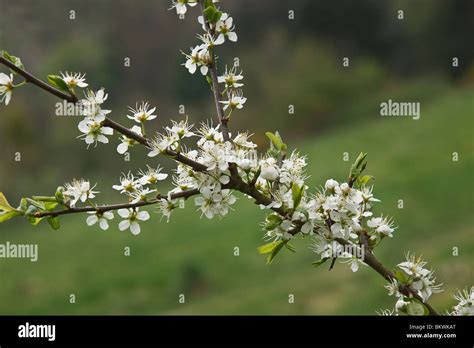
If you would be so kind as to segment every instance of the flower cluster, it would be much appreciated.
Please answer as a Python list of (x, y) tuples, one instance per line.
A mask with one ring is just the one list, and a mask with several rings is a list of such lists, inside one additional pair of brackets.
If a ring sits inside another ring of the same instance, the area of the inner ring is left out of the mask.
[(399, 264), (397, 266), (405, 275), (404, 283), (412, 287), (425, 302), (433, 293), (438, 293), (442, 291), (441, 288), (442, 284), (435, 284), (436, 280), (434, 276), (434, 272), (423, 267), (428, 264), (419, 257), (418, 258), (413, 254), (408, 253), (406, 257), (406, 261)]
[(146, 170), (139, 170), (137, 178), (131, 173), (123, 174), (118, 185), (113, 185), (112, 188), (127, 196), (131, 203), (143, 202), (147, 201), (150, 194), (158, 192), (156, 186), (159, 181), (165, 180), (168, 176), (168, 174), (162, 173), (162, 167), (153, 168), (148, 165)]
[(463, 316), (474, 316), (474, 286), (470, 288), (470, 291), (466, 290), (460, 291), (459, 290), (457, 294), (453, 295), (454, 299), (459, 302), (453, 307), (453, 310), (448, 315)]
[(64, 185), (64, 189), (62, 193), (64, 203), (68, 204), (73, 209), (78, 201), (85, 202), (90, 199), (95, 198), (96, 191), (93, 191), (96, 185), (95, 184), (92, 188), (89, 181), (82, 179), (77, 180), (75, 178), (71, 183), (67, 183)]
[(413, 298), (411, 294), (403, 293), (400, 291), (401, 287), (408, 288), (415, 292), (425, 303), (433, 293), (440, 293), (442, 284), (436, 284), (436, 279), (433, 271), (425, 268), (427, 262), (423, 261), (421, 257), (417, 257), (413, 254), (408, 253), (404, 262), (398, 264), (395, 274), (396, 278), (384, 287), (388, 290), (388, 296), (395, 296), (397, 300), (393, 313), (404, 313), (412, 315), (423, 315), (423, 308), (419, 302)]
[(98, 91), (96, 93), (89, 89), (85, 94), (85, 99), (79, 100), (79, 105), (81, 106), (84, 119), (78, 124), (78, 128), (83, 134), (79, 137), (83, 139), (88, 146), (100, 142), (105, 144), (109, 142), (107, 136), (113, 134), (113, 128), (103, 126), (103, 122), (111, 110), (102, 109), (102, 105), (108, 97), (103, 88)]

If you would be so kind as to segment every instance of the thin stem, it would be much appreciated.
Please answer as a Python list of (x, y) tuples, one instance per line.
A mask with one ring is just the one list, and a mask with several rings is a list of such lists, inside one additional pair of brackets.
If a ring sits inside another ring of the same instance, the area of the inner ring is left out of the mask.
[[(67, 94), (55, 88), (26, 71), (16, 66), (8, 60), (0, 56), (0, 63), (3, 64), (16, 72), (28, 81), (46, 91), (60, 98), (72, 103), (76, 103), (78, 100), (76, 96)], [(108, 118), (106, 118), (102, 124), (115, 130), (131, 139), (135, 140), (146, 147), (150, 148), (149, 140), (147, 138), (136, 133), (116, 122)], [(175, 159), (175, 160), (191, 167), (197, 171), (204, 172), (208, 168), (200, 163), (190, 159), (179, 153), (167, 149), (164, 154)]]
[(192, 189), (166, 196), (159, 195), (155, 198), (151, 200), (147, 201), (142, 201), (135, 203), (127, 203), (110, 205), (96, 206), (90, 206), (77, 208), (73, 208), (50, 212), (40, 212), (35, 214), (34, 217), (40, 218), (50, 216), (55, 217), (55, 216), (78, 213), (91, 212), (103, 213), (103, 212), (121, 209), (133, 208), (151, 205), (158, 203), (162, 200), (165, 199), (169, 200), (181, 198), (185, 198), (186, 199), (192, 196), (199, 194), (199, 189)]
[[(351, 253), (355, 256), (360, 255), (363, 250), (363, 255), (360, 259), (383, 277), (388, 281), (391, 282), (396, 278), (394, 274), (387, 268), (375, 257), (373, 253), (365, 248), (362, 250), (357, 246), (351, 244), (345, 240), (341, 238), (336, 238), (335, 240), (342, 245), (350, 245), (358, 249)], [(432, 315), (438, 316), (439, 314), (433, 307), (422, 299), (412, 288), (407, 286), (400, 287), (401, 292), (408, 296), (410, 295), (423, 303), (427, 308), (431, 316)]]
[(0, 63), (8, 67), (12, 70), (25, 78), (25, 80), (58, 97), (66, 100), (73, 103), (77, 102), (77, 97), (74, 95), (65, 93), (61, 91), (41, 80), (36, 77), (30, 73), (18, 67), (13, 63), (3, 57), (0, 57)]
[[(230, 141), (230, 138), (227, 124), (229, 119), (225, 116), (221, 101), (221, 93), (219, 88), (218, 79), (216, 59), (214, 52), (214, 48), (210, 48), (209, 53), (211, 60), (210, 64), (209, 69), (212, 85), (212, 89), (216, 110), (220, 125), (223, 136), (224, 141)], [(211, 29), (204, 13), (204, 8), (203, 1), (200, 1), (201, 11), (204, 20), (206, 31), (211, 35)]]

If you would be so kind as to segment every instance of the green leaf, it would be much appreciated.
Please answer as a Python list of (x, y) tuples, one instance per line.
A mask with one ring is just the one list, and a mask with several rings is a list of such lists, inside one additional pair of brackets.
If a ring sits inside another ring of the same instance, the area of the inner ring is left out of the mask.
[(394, 274), (396, 279), (400, 282), (398, 283), (407, 284), (409, 280), (404, 272), (400, 270), (396, 270)]
[(414, 316), (420, 316), (425, 315), (425, 306), (415, 299), (411, 301), (410, 301), (408, 305), (407, 306), (407, 314)]
[(32, 196), (32, 200), (33, 199), (37, 201), (46, 202), (55, 202), (57, 201), (55, 197), (56, 196)]
[(357, 178), (357, 182), (358, 186), (362, 186), (368, 183), (370, 180), (375, 179), (375, 177), (370, 175), (365, 175), (361, 177), (359, 177)]
[(274, 132), (276, 133), (274, 134), (270, 132), (266, 132), (265, 135), (268, 137), (275, 148), (282, 152), (286, 152), (287, 148), (286, 144), (284, 144), (280, 135), (278, 132)]
[(45, 210), (48, 211), (53, 211), (56, 207), (59, 204), (56, 202), (46, 202), (44, 203), (45, 207)]
[(282, 222), (282, 218), (278, 215), (276, 214), (272, 214), (267, 217), (266, 222), (265, 229), (269, 231), (274, 229), (279, 226)]
[(26, 198), (27, 202), (37, 208), (41, 210), (46, 210), (44, 202), (40, 202), (35, 200), (31, 198)]
[(26, 211), (28, 207), (28, 203), (26, 198), (22, 198), (20, 202), (20, 204), (18, 208), (20, 210), (23, 212), (25, 212)]
[(60, 224), (59, 220), (57, 216), (55, 217), (49, 216), (48, 215), (47, 220), (49, 224), (54, 230), (58, 230), (60, 228)]
[(9, 203), (5, 196), (1, 191), (0, 194), (0, 210), (2, 210), (5, 212), (15, 211), (15, 210)]
[(260, 254), (264, 254), (272, 252), (275, 248), (283, 242), (282, 240), (278, 241), (277, 241), (266, 244), (257, 248), (257, 249)]
[(313, 266), (317, 267), (325, 263), (325, 262), (330, 258), (326, 257), (312, 263)]
[(48, 81), (55, 87), (63, 91), (69, 92), (69, 88), (62, 78), (60, 76), (56, 75), (48, 75)]
[(362, 173), (365, 169), (367, 165), (366, 159), (367, 157), (367, 153), (360, 153), (359, 155), (353, 164), (352, 164), (350, 172), (350, 179), (352, 180), (356, 180)]
[(211, 87), (213, 84), (211, 77), (208, 75), (206, 75), (206, 80)]
[(292, 188), (292, 196), (294, 207), (295, 208), (297, 208), (299, 205), (301, 201), (303, 195), (304, 189), (304, 185), (300, 187), (297, 184), (293, 183)]
[(28, 216), (28, 219), (31, 225), (35, 226), (39, 224), (43, 219), (44, 218), (39, 218), (31, 216)]
[(57, 202), (61, 203), (65, 202), (64, 201), (63, 191), (66, 189), (64, 187), (60, 186), (58, 186), (56, 191), (55, 194), (55, 198)]
[[(9, 54), (7, 51), (1, 51), (1, 55), (6, 59), (13, 63), (15, 66), (23, 70), (24, 70), (24, 66), (20, 58)], [(18, 74), (16, 72), (10, 69), (14, 74)]]
[(275, 257), (286, 243), (287, 242), (281, 241), (280, 242), (272, 251), (270, 255), (268, 255), (267, 260), (267, 265), (271, 264), (273, 261)]
[(203, 12), (208, 22), (214, 24), (218, 22), (222, 15), (222, 11), (221, 13), (212, 3), (211, 5), (206, 7)]
[(15, 217), (23, 215), (23, 213), (18, 211), (10, 211), (8, 212), (0, 213), (0, 223), (6, 221)]

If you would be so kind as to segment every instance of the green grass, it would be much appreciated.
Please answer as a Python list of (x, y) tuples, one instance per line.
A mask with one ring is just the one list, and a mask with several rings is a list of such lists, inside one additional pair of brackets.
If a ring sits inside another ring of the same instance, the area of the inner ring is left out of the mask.
[[(114, 227), (107, 231), (86, 227), (84, 215), (63, 217), (61, 230), (52, 232), (46, 224), (33, 228), (23, 221), (11, 221), (0, 225), (0, 243), (39, 243), (39, 261), (34, 264), (27, 260), (0, 259), (0, 314), (374, 314), (376, 309), (391, 307), (394, 300), (386, 295), (383, 279), (366, 266), (354, 275), (346, 265), (339, 264), (329, 273), (326, 265), (316, 270), (310, 263), (318, 258), (307, 249), (306, 240), (297, 240), (298, 253), (282, 252), (271, 266), (267, 266), (263, 257), (255, 249), (264, 242), (258, 225), (265, 214), (241, 196), (233, 212), (222, 221), (201, 219), (192, 204), (176, 213), (168, 224), (156, 217), (142, 226), (142, 233), (135, 237)], [(474, 248), (472, 209), (473, 203), (472, 185), (473, 163), (472, 113), (474, 106), (471, 89), (448, 95), (432, 104), (421, 104), (421, 120), (416, 121), (406, 118), (383, 118), (374, 113), (372, 121), (356, 126), (352, 125), (299, 144), (300, 152), (308, 154), (310, 183), (313, 187), (322, 184), (326, 178), (345, 179), (350, 163), (343, 161), (343, 152), (350, 152), (352, 161), (361, 150), (369, 152), (368, 173), (376, 176), (375, 194), (383, 202), (377, 206), (377, 211), (394, 216), (399, 227), (393, 239), (385, 240), (377, 251), (377, 256), (390, 267), (401, 261), (408, 250), (423, 254), (437, 273), (439, 281), (445, 283), (446, 292), (433, 296), (431, 303), (442, 310), (453, 303), (450, 295), (454, 289), (472, 285)], [(186, 304), (177, 303), (180, 292), (186, 295)], [(123, 256), (125, 246), (131, 247), (131, 257)], [(70, 293), (76, 294), (76, 304), (68, 303)], [(295, 294), (295, 304), (288, 304), (288, 294)], [(459, 162), (452, 162), (453, 151), (459, 152)], [(459, 257), (452, 256), (452, 247), (459, 247)], [(397, 209), (398, 199), (404, 199), (404, 209)], [(233, 256), (235, 246), (240, 247), (240, 256)]]

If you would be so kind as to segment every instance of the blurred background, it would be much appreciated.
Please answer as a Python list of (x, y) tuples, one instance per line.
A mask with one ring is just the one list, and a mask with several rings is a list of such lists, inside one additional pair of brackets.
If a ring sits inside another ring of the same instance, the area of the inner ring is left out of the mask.
[[(446, 291), (431, 298), (432, 305), (442, 311), (454, 303), (450, 294), (456, 289), (472, 285), (474, 277), (473, 193), (474, 31), (474, 2), (470, 0), (350, 1), (294, 0), (279, 1), (221, 0), (222, 10), (232, 13), (239, 37), (238, 43), (218, 47), (220, 69), (238, 57), (245, 76), (246, 108), (232, 115), (231, 130), (249, 130), (263, 150), (268, 144), (263, 132), (279, 130), (290, 147), (308, 155), (310, 183), (313, 190), (328, 178), (344, 180), (352, 162), (361, 150), (369, 153), (368, 173), (375, 176), (375, 196), (382, 200), (375, 210), (394, 217), (398, 227), (393, 239), (387, 240), (377, 249), (377, 256), (390, 268), (402, 261), (407, 250), (424, 255)], [(331, 271), (310, 266), (318, 258), (301, 239), (295, 242), (297, 253), (282, 252), (270, 267), (255, 248), (264, 243), (259, 225), (265, 214), (241, 196), (233, 211), (223, 221), (200, 219), (192, 203), (175, 213), (168, 224), (154, 213), (138, 236), (117, 230), (117, 218), (108, 231), (86, 226), (84, 215), (64, 216), (60, 231), (53, 231), (45, 222), (33, 228), (24, 220), (11, 220), (0, 225), (0, 243), (38, 243), (39, 261), (0, 259), (0, 314), (375, 314), (376, 309), (393, 307), (394, 299), (387, 296), (383, 279), (366, 266), (354, 275), (346, 265), (339, 264)], [(158, 107), (158, 118), (148, 126), (149, 132), (169, 124), (170, 118), (179, 119), (178, 106), (183, 104), (192, 123), (215, 118), (211, 96), (204, 78), (187, 74), (182, 53), (197, 43), (197, 8), (190, 9), (185, 20), (179, 20), (169, 1), (53, 0), (40, 2), (32, 0), (0, 1), (0, 48), (22, 58), (27, 69), (43, 79), (49, 74), (67, 70), (86, 72), (89, 85), (96, 89), (104, 86), (110, 95), (105, 108), (113, 110), (111, 118), (131, 127), (126, 107), (144, 99)], [(54, 116), (56, 98), (30, 85), (15, 92), (8, 108), (0, 105), (0, 189), (15, 207), (22, 196), (53, 194), (57, 186), (78, 176), (98, 183), (99, 203), (120, 202), (122, 197), (111, 189), (122, 172), (136, 171), (147, 163), (172, 168), (171, 160), (155, 157), (150, 163), (143, 148), (132, 148), (130, 163), (117, 153), (118, 135), (111, 137), (111, 143), (87, 150), (84, 142), (76, 139), (78, 118)], [(380, 103), (388, 100), (421, 102), (421, 118), (416, 121), (409, 117), (380, 117)], [(180, 293), (186, 295), (186, 304), (177, 302)], [(76, 304), (69, 304), (69, 294), (76, 294)], [(343, 67), (343, 57), (351, 59), (349, 67)], [(123, 256), (125, 247), (131, 247), (131, 256)], [(295, 304), (288, 304), (288, 294), (295, 296)], [(130, 58), (131, 67), (124, 67), (124, 58)], [(346, 151), (350, 155), (348, 163), (342, 159)], [(453, 256), (453, 247), (459, 248), (459, 256)], [(399, 10), (403, 10), (404, 20), (398, 20)], [(459, 66), (452, 66), (454, 56), (458, 58)], [(294, 105), (295, 114), (289, 114), (289, 105)], [(15, 161), (15, 153), (21, 153), (21, 161)], [(234, 256), (234, 247), (239, 247), (240, 255)], [(75, 11), (75, 20), (70, 19), (71, 10)], [(294, 20), (287, 18), (292, 9)], [(453, 161), (455, 151), (460, 160)]]

